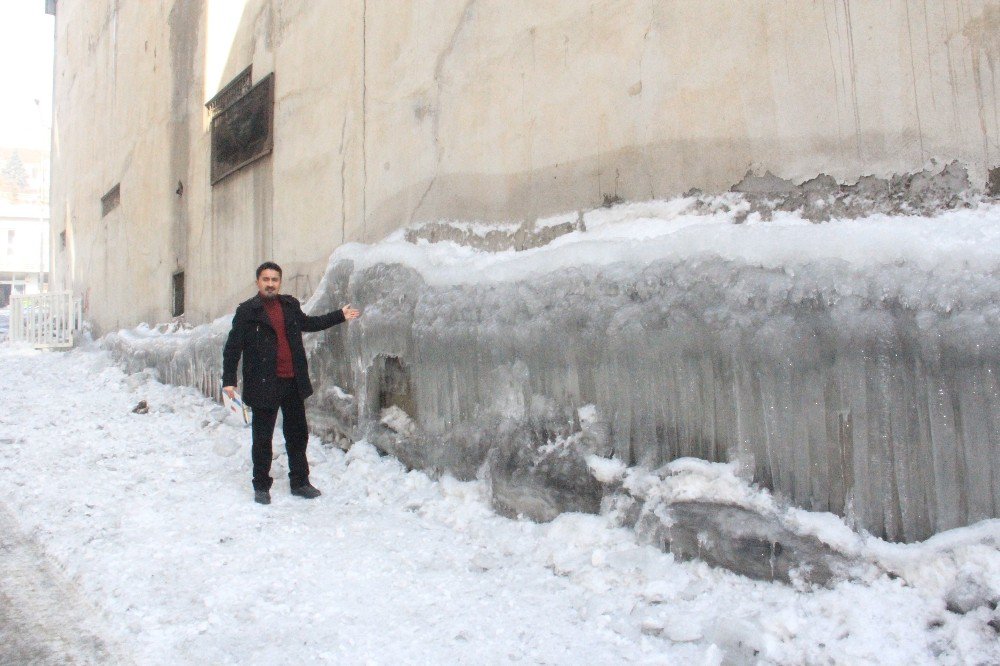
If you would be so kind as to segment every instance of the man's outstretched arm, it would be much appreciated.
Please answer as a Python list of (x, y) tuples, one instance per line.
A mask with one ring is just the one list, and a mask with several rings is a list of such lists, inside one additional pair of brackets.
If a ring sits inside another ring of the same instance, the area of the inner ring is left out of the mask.
[(341, 309), (323, 315), (315, 316), (310, 316), (306, 315), (302, 312), (301, 307), (298, 307), (298, 311), (301, 330), (305, 332), (312, 332), (324, 330), (338, 324), (348, 321), (356, 319), (360, 316), (360, 312), (349, 304)]

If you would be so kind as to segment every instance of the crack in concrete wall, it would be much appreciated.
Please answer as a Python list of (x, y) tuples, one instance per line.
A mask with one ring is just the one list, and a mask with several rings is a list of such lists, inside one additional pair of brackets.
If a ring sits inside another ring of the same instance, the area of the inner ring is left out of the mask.
[(468, 0), (446, 46), (437, 58), (433, 72), (433, 79), (435, 86), (435, 94), (433, 103), (425, 108), (423, 116), (431, 118), (433, 147), (435, 154), (435, 170), (422, 194), (408, 217), (408, 224), (412, 224), (418, 212), (437, 181), (437, 176), (441, 167), (443, 147), (440, 138), (440, 107), (442, 100), (442, 92), (444, 85), (444, 68), (454, 51), (463, 31), (472, 20), (475, 5), (478, 0)]

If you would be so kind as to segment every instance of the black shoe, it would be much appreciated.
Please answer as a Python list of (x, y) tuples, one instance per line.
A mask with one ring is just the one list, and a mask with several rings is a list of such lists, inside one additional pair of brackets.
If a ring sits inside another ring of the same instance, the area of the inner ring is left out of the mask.
[(291, 488), (291, 494), (300, 497), (308, 499), (312, 499), (320, 496), (322, 494), (319, 490), (307, 483), (304, 485)]
[(271, 502), (270, 494), (268, 490), (255, 490), (254, 495), (254, 501), (259, 504), (266, 505), (270, 504)]

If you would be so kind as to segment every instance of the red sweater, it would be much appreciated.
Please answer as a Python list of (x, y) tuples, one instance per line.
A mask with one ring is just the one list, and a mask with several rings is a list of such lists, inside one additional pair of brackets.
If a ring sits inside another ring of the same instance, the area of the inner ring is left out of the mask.
[(277, 378), (295, 378), (291, 352), (287, 337), (283, 311), (278, 297), (271, 299), (264, 299), (265, 310), (277, 335)]

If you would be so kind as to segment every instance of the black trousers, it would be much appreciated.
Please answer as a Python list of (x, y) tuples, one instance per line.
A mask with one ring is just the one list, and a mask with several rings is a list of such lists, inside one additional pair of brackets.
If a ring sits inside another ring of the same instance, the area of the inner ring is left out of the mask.
[[(291, 488), (301, 487), (309, 483), (309, 468), (306, 456), (306, 449), (308, 441), (308, 430), (304, 404), (294, 379), (278, 379), (278, 391), (281, 411), (283, 416), (283, 433), (285, 438)], [(270, 409), (254, 408), (252, 414), (252, 441), (253, 483), (254, 490), (269, 490), (273, 482), (270, 473), (272, 458), (272, 440), (278, 409)]]

